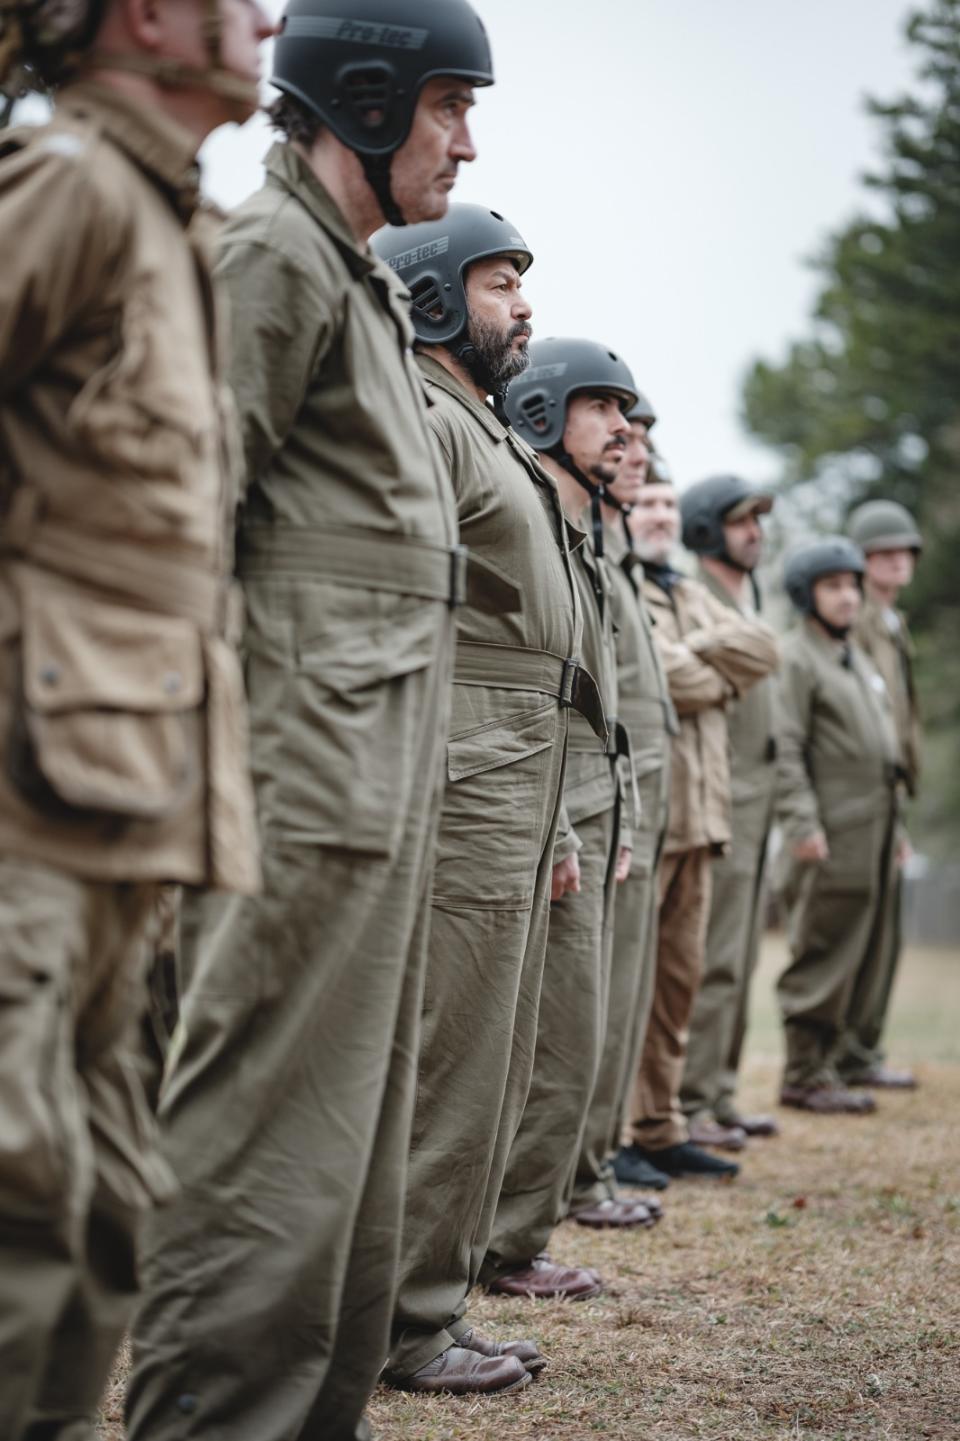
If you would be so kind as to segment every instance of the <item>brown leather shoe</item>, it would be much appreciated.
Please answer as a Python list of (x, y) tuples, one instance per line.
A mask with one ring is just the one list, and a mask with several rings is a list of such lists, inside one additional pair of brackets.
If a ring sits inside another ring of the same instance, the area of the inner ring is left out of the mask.
[(398, 1378), (388, 1373), (384, 1378), (395, 1388), (418, 1393), (447, 1393), (453, 1395), (477, 1394), (490, 1395), (515, 1391), (528, 1385), (531, 1379), (530, 1373), (516, 1356), (487, 1356), (460, 1345), (453, 1345), (410, 1376)]
[(876, 1108), (873, 1098), (867, 1094), (854, 1092), (841, 1085), (812, 1087), (784, 1086), (780, 1094), (780, 1104), (806, 1110), (819, 1114), (853, 1114), (860, 1115), (872, 1113)]
[(774, 1117), (766, 1114), (754, 1115), (743, 1115), (738, 1112), (732, 1112), (723, 1116), (719, 1123), (725, 1126), (736, 1127), (743, 1131), (748, 1138), (767, 1138), (779, 1135), (780, 1129), (778, 1124)]
[(643, 1200), (625, 1200), (609, 1198), (587, 1207), (571, 1212), (571, 1216), (578, 1224), (597, 1229), (634, 1227), (638, 1226), (651, 1227), (660, 1219), (661, 1212), (654, 1213)]
[(586, 1268), (566, 1267), (553, 1262), (547, 1256), (537, 1256), (525, 1267), (516, 1269), (499, 1276), (485, 1287), (490, 1294), (537, 1299), (563, 1298), (573, 1300), (587, 1299), (600, 1293), (602, 1285), (596, 1272)]
[(513, 1341), (495, 1341), (472, 1328), (458, 1338), (457, 1345), (487, 1357), (506, 1356), (516, 1357), (531, 1375), (537, 1375), (547, 1364), (547, 1358), (540, 1353), (536, 1343), (528, 1339)]
[(693, 1117), (689, 1123), (689, 1139), (694, 1145), (735, 1152), (743, 1150), (747, 1143), (747, 1134), (743, 1128), (724, 1126), (708, 1117)]
[(907, 1069), (895, 1069), (880, 1065), (876, 1065), (859, 1074), (849, 1077), (849, 1085), (854, 1086), (862, 1086), (885, 1089), (915, 1089), (918, 1083), (913, 1072)]

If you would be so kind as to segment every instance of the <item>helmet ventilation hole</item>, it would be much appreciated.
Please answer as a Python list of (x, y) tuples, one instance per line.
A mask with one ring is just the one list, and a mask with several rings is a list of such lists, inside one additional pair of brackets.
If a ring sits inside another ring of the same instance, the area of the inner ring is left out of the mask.
[(365, 127), (375, 129), (384, 123), (392, 96), (391, 76), (384, 67), (355, 67), (342, 76), (342, 84), (351, 105)]
[(528, 422), (537, 433), (544, 433), (549, 427), (545, 394), (541, 391), (535, 391), (523, 397), (520, 403), (522, 418)]
[(436, 278), (430, 275), (422, 275), (410, 287), (413, 307), (416, 311), (434, 321), (442, 321), (445, 314), (444, 302)]

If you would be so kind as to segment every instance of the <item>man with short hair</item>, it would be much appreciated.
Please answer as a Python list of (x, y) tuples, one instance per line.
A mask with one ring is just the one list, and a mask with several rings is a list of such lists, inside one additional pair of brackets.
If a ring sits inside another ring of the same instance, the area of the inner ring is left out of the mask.
[[(766, 852), (773, 813), (776, 744), (773, 723), (773, 679), (765, 676), (727, 707), (731, 786), (731, 843), (726, 853), (714, 859), (703, 976), (694, 1005), (680, 1099), (694, 1144), (741, 1150), (745, 1136), (776, 1135), (776, 1123), (770, 1115), (744, 1115), (736, 1103), (736, 1087), (747, 1023), (750, 984), (756, 966), (763, 927)], [(763, 536), (760, 519), (772, 509), (773, 498), (736, 475), (717, 475), (686, 488), (681, 498), (683, 545), (699, 557), (699, 578), (716, 601), (747, 617), (759, 612), (760, 595), (754, 574), (762, 556)]]
[(491, 1393), (518, 1389), (546, 1364), (533, 1342), (496, 1342), (478, 1332), (464, 1313), (487, 1243), (512, 1136), (519, 1123), (532, 1069), (565, 760), (568, 707), (571, 701), (604, 734), (602, 703), (592, 679), (578, 666), (581, 618), (557, 487), (536, 456), (493, 412), (509, 382), (527, 367), (531, 314), (521, 280), (534, 257), (509, 220), (479, 205), (455, 205), (443, 221), (378, 233), (373, 245), (411, 291), (419, 362), (431, 404), (430, 419), (451, 477), (463, 543), (515, 587), (520, 599), (511, 614), (485, 615), (469, 604), (459, 612), (452, 715), (432, 906), (424, 1015), (398, 1295), (388, 1379), (406, 1390)]
[(286, 137), (268, 154), (266, 184), (231, 216), (222, 236), (217, 276), (233, 302), (233, 380), (243, 424), (247, 482), (236, 544), (246, 606), (245, 648), (265, 882), (263, 898), (239, 905), (186, 907), (186, 993), (161, 1108), (167, 1151), (181, 1179), (181, 1195), (152, 1227), (144, 1249), (145, 1302), (136, 1325), (128, 1405), (130, 1441), (180, 1441), (219, 1433), (236, 1441), (345, 1441), (367, 1431), (361, 1414), (388, 1352), (416, 1071), (428, 911), (449, 704), (454, 608), (465, 588), (452, 496), (428, 424), (405, 291), (367, 244), (388, 218), (414, 222), (443, 217), (459, 165), (475, 158), (467, 122), (474, 86), (492, 83), (490, 51), (481, 22), (466, 0), (383, 0), (373, 35), (363, 0), (292, 0), (274, 52), (275, 124)]
[(246, 120), (257, 107), (258, 48), (273, 28), (259, 7), (230, 1), (151, 7), (132, 0), (23, 4), (13, 1), (0, 12), (0, 82), (11, 97), (28, 88), (54, 92), (53, 117), (45, 125), (4, 132), (0, 165), (0, 462), (4, 511), (0, 565), (0, 724), (5, 748), (0, 790), (0, 1433), (6, 1440), (93, 1435), (102, 1391), (137, 1292), (136, 1237), (146, 1211), (173, 1191), (174, 1179), (156, 1151), (140, 1070), (146, 932), (163, 882), (251, 892), (259, 883), (253, 805), (248, 778), (241, 674), (228, 637), (234, 491), (215, 302), (198, 198), (197, 149), (218, 125)]
[(642, 488), (629, 518), (637, 550), (644, 566), (644, 594), (654, 625), (654, 634), (681, 726), (672, 743), (669, 821), (659, 876), (659, 933), (653, 1001), (630, 1104), (627, 1143), (616, 1158), (616, 1177), (624, 1183), (666, 1185), (673, 1176), (698, 1175), (719, 1178), (735, 1175), (739, 1167), (691, 1143), (679, 1096), (691, 1013), (702, 971), (713, 856), (723, 851), (730, 843), (730, 793), (726, 706), (772, 670), (778, 657), (775, 639), (768, 626), (717, 602), (702, 584), (675, 571), (669, 563), (680, 532), (680, 513), (674, 486), (664, 479)]
[(868, 1114), (875, 1109), (873, 1097), (847, 1087), (837, 1067), (852, 1023), (863, 1013), (859, 998), (869, 989), (898, 866), (898, 741), (890, 698), (884, 681), (852, 637), (860, 607), (865, 564), (861, 550), (846, 536), (829, 536), (801, 547), (786, 561), (785, 588), (802, 619), (785, 640), (777, 694), (778, 773), (777, 812), (784, 838), (781, 891), (788, 909), (790, 961), (777, 983), (787, 1049), (780, 1103), (818, 1114)]
[[(893, 707), (898, 739), (902, 789), (910, 799), (917, 795), (921, 758), (921, 724), (913, 668), (914, 650), (905, 614), (896, 605), (901, 590), (910, 584), (924, 542), (910, 513), (895, 501), (878, 500), (864, 503), (850, 514), (846, 532), (863, 551), (865, 556), (864, 597), (852, 636), (883, 678)], [(853, 1019), (838, 1061), (838, 1072), (849, 1084), (880, 1088), (908, 1089), (917, 1085), (912, 1071), (886, 1066), (883, 1037), (902, 946), (901, 921), (903, 866), (909, 857), (909, 843), (903, 833), (899, 850), (900, 863), (889, 891), (889, 907), (873, 957), (876, 964), (857, 997)]]
[(573, 1205), (580, 1224), (601, 1224), (609, 1209), (605, 1203), (617, 1197), (613, 1161), (619, 1147), (623, 1113), (646, 1028), (652, 995), (656, 941), (656, 874), (666, 828), (670, 765), (670, 738), (678, 726), (642, 591), (642, 569), (629, 528), (629, 516), (645, 485), (652, 481), (650, 431), (656, 418), (649, 402), (642, 394), (625, 416), (631, 429), (617, 477), (606, 485), (603, 505), (604, 541), (616, 634), (618, 717), (629, 737), (631, 772), (627, 780), (638, 796), (637, 816), (631, 830), (632, 850), (629, 871), (616, 888), (609, 995), (599, 1069), (591, 1097), (578, 1160)]
[[(633, 378), (622, 359), (602, 345), (578, 339), (554, 338), (531, 344), (531, 367), (510, 384), (505, 409), (514, 429), (535, 448), (556, 485), (567, 518), (575, 526), (587, 512), (592, 541), (582, 540), (573, 554), (584, 619), (582, 658), (599, 683), (609, 735), (605, 744), (583, 717), (571, 713), (563, 799), (572, 829), (559, 837), (553, 858), (557, 862), (530, 1087), (510, 1151), (481, 1277), (488, 1290), (505, 1295), (581, 1299), (601, 1289), (597, 1273), (584, 1267), (561, 1267), (543, 1253), (548, 1237), (568, 1210), (581, 1135), (598, 1065), (608, 995), (615, 875), (629, 865), (629, 848), (620, 832), (617, 766), (616, 661), (609, 587), (602, 559), (602, 499), (619, 468), (629, 430), (623, 414), (637, 399)], [(650, 1210), (640, 1202), (610, 1202), (605, 1225), (649, 1225)], [(577, 871), (573, 886), (558, 884), (562, 867), (575, 858)]]

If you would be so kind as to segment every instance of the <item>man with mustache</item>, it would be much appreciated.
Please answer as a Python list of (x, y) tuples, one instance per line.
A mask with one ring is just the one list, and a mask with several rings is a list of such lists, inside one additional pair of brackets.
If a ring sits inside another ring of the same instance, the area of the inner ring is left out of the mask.
[[(584, 618), (583, 659), (598, 679), (607, 720), (606, 744), (579, 715), (571, 715), (564, 797), (571, 830), (558, 838), (553, 860), (564, 865), (576, 861), (578, 874), (572, 886), (554, 885), (531, 1083), (523, 1114), (512, 1144), (481, 1276), (488, 1290), (501, 1295), (581, 1298), (596, 1294), (601, 1285), (595, 1271), (557, 1266), (542, 1252), (550, 1233), (567, 1212), (585, 1115), (599, 1062), (609, 979), (615, 875), (624, 876), (629, 865), (629, 838), (621, 833), (617, 760), (622, 732), (616, 722), (616, 661), (608, 577), (604, 573), (601, 505), (606, 487), (616, 478), (629, 430), (623, 414), (638, 398), (626, 363), (604, 346), (580, 339), (550, 339), (532, 344), (530, 369), (513, 381), (506, 396), (506, 412), (517, 432), (534, 446), (554, 481), (568, 521), (576, 526), (587, 511), (596, 542), (583, 538), (573, 556)], [(640, 1202), (610, 1201), (603, 1225), (650, 1224), (651, 1211)]]
[(599, 1070), (592, 1094), (578, 1162), (573, 1204), (581, 1224), (598, 1224), (609, 1209), (605, 1203), (616, 1196), (613, 1162), (619, 1147), (623, 1113), (651, 1003), (656, 943), (656, 876), (666, 828), (671, 736), (677, 731), (677, 721), (642, 591), (642, 569), (629, 528), (629, 514), (651, 478), (653, 409), (643, 394), (627, 415), (631, 433), (616, 479), (607, 485), (603, 507), (605, 555), (608, 559), (617, 647), (618, 717), (629, 734), (634, 785), (639, 799), (639, 816), (633, 828), (630, 870), (616, 890), (609, 1001)]
[(698, 1175), (719, 1178), (736, 1175), (739, 1167), (692, 1144), (679, 1099), (690, 1017), (702, 971), (706, 926), (710, 903), (711, 859), (730, 845), (730, 791), (726, 706), (772, 670), (778, 660), (775, 635), (763, 622), (738, 614), (714, 599), (702, 584), (675, 571), (669, 562), (680, 533), (680, 513), (676, 493), (666, 474), (660, 469), (640, 493), (628, 520), (644, 570), (644, 594), (680, 727), (672, 743), (669, 818), (659, 876), (659, 929), (653, 999), (630, 1104), (628, 1141), (616, 1160), (616, 1178), (626, 1183), (666, 1186), (672, 1176)]
[(264, 896), (246, 903), (185, 907), (187, 987), (160, 1110), (168, 1152), (182, 1183), (179, 1198), (151, 1227), (144, 1249), (145, 1299), (134, 1333), (128, 1433), (132, 1441), (228, 1436), (237, 1441), (350, 1441), (368, 1431), (362, 1412), (387, 1355), (397, 1270), (426, 953), (426, 934), (453, 655), (453, 614), (464, 580), (453, 499), (429, 429), (405, 294), (392, 272), (370, 253), (368, 238), (388, 220), (415, 223), (444, 216), (457, 167), (475, 156), (467, 121), (475, 87), (493, 82), (489, 44), (468, 0), (378, 0), (373, 24), (365, 0), (291, 0), (275, 50), (273, 123), (284, 138), (268, 154), (266, 185), (236, 210), (223, 231), (217, 275), (233, 302), (233, 380), (243, 424), (246, 484), (236, 545), (246, 608), (245, 656), (252, 725), (252, 759), (264, 856)]
[(452, 714), (432, 905), (425, 1006), (398, 1297), (388, 1379), (407, 1390), (487, 1393), (521, 1388), (546, 1363), (533, 1342), (499, 1342), (478, 1333), (463, 1312), (486, 1247), (508, 1152), (530, 1081), (551, 891), (572, 883), (571, 863), (554, 864), (554, 843), (562, 805), (561, 785), (571, 701), (603, 735), (603, 705), (590, 677), (574, 664), (580, 650), (581, 617), (555, 482), (497, 414), (508, 383), (527, 368), (531, 310), (521, 286), (533, 255), (512, 224), (484, 206), (456, 205), (442, 222), (380, 232), (373, 245), (411, 291), (420, 367), (431, 403), (430, 416), (456, 495), (461, 537), (473, 556), (489, 561), (520, 594), (515, 614), (484, 615), (468, 603), (459, 613)]
[[(750, 985), (758, 956), (766, 898), (765, 863), (773, 812), (776, 746), (773, 721), (773, 677), (758, 682), (728, 707), (727, 718), (731, 773), (732, 835), (730, 850), (714, 861), (704, 973), (693, 1011), (681, 1099), (694, 1143), (741, 1150), (745, 1136), (776, 1135), (776, 1122), (768, 1115), (744, 1115), (736, 1105), (736, 1087), (746, 1028)], [(774, 499), (738, 476), (719, 474), (686, 488), (681, 499), (684, 546), (699, 557), (699, 578), (718, 602), (747, 616), (760, 612), (760, 592), (754, 575), (764, 548), (761, 517), (771, 511)]]

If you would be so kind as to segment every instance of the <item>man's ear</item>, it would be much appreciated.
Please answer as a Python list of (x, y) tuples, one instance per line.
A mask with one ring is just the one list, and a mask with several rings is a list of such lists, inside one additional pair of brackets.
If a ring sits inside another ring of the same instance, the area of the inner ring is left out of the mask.
[(112, 8), (121, 14), (127, 31), (138, 47), (150, 51), (156, 51), (160, 46), (165, 27), (162, 11), (162, 0), (114, 0)]

